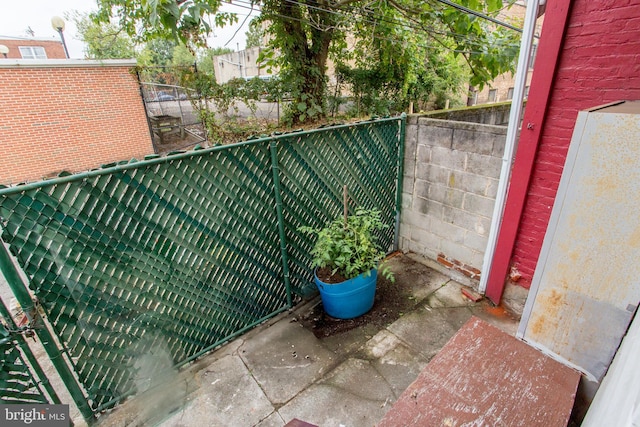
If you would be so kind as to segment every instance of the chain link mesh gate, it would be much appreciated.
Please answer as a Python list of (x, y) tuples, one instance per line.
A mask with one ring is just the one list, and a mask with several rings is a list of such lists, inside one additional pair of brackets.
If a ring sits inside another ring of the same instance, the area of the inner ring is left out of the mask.
[[(390, 227), (398, 216), (404, 123), (404, 116), (303, 132), (296, 132), (231, 145), (126, 163), (80, 174), (0, 190), (0, 210), (2, 238), (29, 279), (27, 285), (42, 306), (55, 337), (45, 328), (36, 329), (47, 350), (85, 418), (110, 407), (131, 393), (142, 391), (137, 362), (151, 354), (165, 354), (174, 366), (164, 366), (161, 360), (150, 370), (156, 372), (182, 365), (290, 307), (293, 301), (313, 290), (309, 253), (313, 242), (295, 231), (302, 225), (320, 226), (341, 213), (343, 184), (347, 185), (354, 205), (380, 209)], [(11, 264), (3, 261), (0, 265), (20, 303), (30, 305), (29, 293)], [(392, 226), (379, 237), (389, 250), (395, 241)]]

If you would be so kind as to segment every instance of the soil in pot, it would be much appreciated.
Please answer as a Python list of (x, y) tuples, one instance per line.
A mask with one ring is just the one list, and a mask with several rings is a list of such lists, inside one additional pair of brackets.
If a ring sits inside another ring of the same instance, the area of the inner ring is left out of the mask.
[[(363, 315), (356, 318), (343, 320), (334, 318), (326, 314), (323, 309), (322, 304), (318, 304), (313, 310), (303, 317), (296, 319), (306, 328), (313, 332), (316, 337), (320, 338), (327, 337), (353, 329), (364, 325), (371, 324), (381, 328), (390, 324), (415, 306), (416, 302), (411, 296), (411, 289), (406, 281), (397, 281), (392, 283), (380, 275), (378, 275), (376, 294), (372, 309)], [(321, 280), (327, 283), (326, 278), (321, 276), (320, 268), (316, 273)], [(337, 283), (345, 280), (342, 278), (332, 283)], [(331, 270), (327, 269), (330, 277)]]
[(347, 280), (343, 275), (338, 272), (332, 275), (332, 268), (324, 267), (317, 269), (316, 274), (319, 279), (323, 282), (329, 284), (341, 283)]

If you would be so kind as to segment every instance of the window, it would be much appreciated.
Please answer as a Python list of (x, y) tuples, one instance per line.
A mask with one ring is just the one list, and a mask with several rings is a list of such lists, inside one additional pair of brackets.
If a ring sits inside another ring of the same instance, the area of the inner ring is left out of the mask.
[(508, 90), (507, 95), (507, 99), (509, 100), (513, 99), (514, 89), (515, 88), (511, 87)]
[(529, 94), (529, 90), (530, 88), (531, 87), (527, 86), (525, 88), (525, 98), (527, 98)]
[(23, 59), (47, 59), (46, 53), (44, 48), (39, 46), (19, 46), (19, 50)]
[(488, 102), (496, 102), (497, 91), (496, 89), (492, 89), (490, 90), (489, 91), (488, 98)]
[(469, 94), (469, 98), (467, 104), (469, 106), (473, 106), (477, 104), (478, 94), (479, 93), (475, 90)]

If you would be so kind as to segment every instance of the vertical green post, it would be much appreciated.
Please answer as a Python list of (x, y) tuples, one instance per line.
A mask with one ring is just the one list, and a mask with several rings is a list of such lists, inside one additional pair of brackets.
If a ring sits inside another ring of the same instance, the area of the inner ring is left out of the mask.
[[(50, 397), (52, 402), (50, 403), (60, 404), (61, 402), (57, 394), (53, 388), (46, 375), (35, 357), (21, 333), (17, 332), (12, 334), (11, 338), (15, 340), (20, 347), (23, 353), (26, 357), (32, 370), (33, 370)], [(5, 304), (0, 299), (0, 314), (5, 320), (7, 327), (12, 331), (17, 331), (19, 330)], [(38, 389), (40, 388), (35, 384)]]
[(289, 309), (293, 305), (292, 300), (290, 278), (288, 264), (288, 257), (286, 245), (286, 236), (284, 222), (279, 174), (278, 158), (277, 153), (277, 144), (275, 140), (271, 140), (270, 145), (271, 159), (273, 176), (273, 180), (276, 205), (280, 243), (281, 256), (282, 260), (284, 279), (287, 295), (287, 302)]
[[(67, 388), (70, 394), (85, 420), (89, 423), (93, 422), (94, 415), (85, 397), (67, 363), (63, 360), (63, 356), (46, 324), (40, 327), (36, 327), (35, 330), (42, 343), (44, 348)], [(0, 270), (4, 275), (14, 295), (21, 306), (25, 313), (36, 313), (35, 317), (37, 320), (38, 312), (12, 260), (7, 248), (2, 240), (0, 240)], [(29, 319), (31, 323), (35, 319)]]
[(397, 251), (399, 248), (400, 219), (402, 203), (403, 177), (404, 175), (404, 156), (405, 148), (406, 126), (406, 114), (402, 113), (400, 119), (398, 159), (398, 168), (397, 166), (398, 173), (396, 183), (397, 181), (396, 194), (396, 213), (394, 235), (393, 251)]

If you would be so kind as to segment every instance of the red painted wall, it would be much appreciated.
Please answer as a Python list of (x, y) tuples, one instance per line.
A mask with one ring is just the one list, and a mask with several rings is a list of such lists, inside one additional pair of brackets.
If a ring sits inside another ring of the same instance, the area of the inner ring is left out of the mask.
[(6, 184), (38, 180), (44, 177), (52, 177), (62, 171), (79, 172), (95, 168), (107, 163), (134, 158), (140, 159), (154, 152), (144, 108), (136, 78), (132, 73), (130, 65), (106, 66), (77, 61), (81, 65), (67, 66), (45, 66), (35, 67), (27, 65), (0, 67), (0, 149), (0, 184)]
[[(615, 101), (640, 99), (640, 4), (637, 0), (615, 1), (577, 0), (572, 2), (568, 26), (553, 87), (542, 135), (511, 262), (522, 272), (523, 279), (519, 283), (528, 289), (534, 272), (551, 212), (578, 111)], [(533, 84), (530, 91), (535, 91)]]

